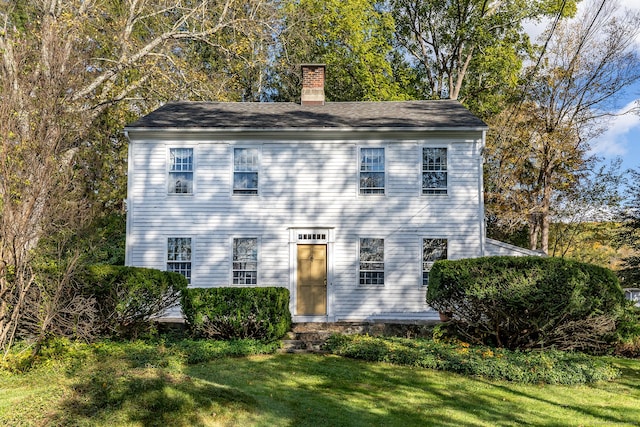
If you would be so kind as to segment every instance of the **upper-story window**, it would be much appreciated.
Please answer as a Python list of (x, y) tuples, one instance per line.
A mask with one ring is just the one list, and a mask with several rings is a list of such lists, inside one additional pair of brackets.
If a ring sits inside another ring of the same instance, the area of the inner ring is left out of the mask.
[(369, 285), (384, 285), (384, 239), (376, 238), (360, 238), (359, 268), (359, 284), (364, 286)]
[(234, 148), (233, 159), (234, 168), (233, 171), (233, 194), (243, 194), (258, 195), (259, 152), (259, 148)]
[(423, 239), (423, 253), (422, 260), (423, 266), (422, 285), (427, 286), (429, 282), (429, 273), (435, 261), (447, 259), (447, 239)]
[(422, 194), (447, 194), (447, 148), (428, 148), (424, 147), (422, 154)]
[(193, 148), (170, 148), (169, 153), (168, 186), (168, 193), (173, 194), (189, 194), (193, 193), (194, 154), (193, 152)]
[(360, 148), (359, 179), (359, 190), (360, 194), (385, 194), (385, 152), (384, 148)]
[(190, 284), (191, 282), (191, 268), (192, 246), (191, 238), (185, 237), (173, 237), (167, 239), (167, 271), (177, 272), (183, 275)]
[(243, 285), (253, 285), (257, 284), (258, 252), (258, 238), (234, 238), (233, 240), (232, 283)]

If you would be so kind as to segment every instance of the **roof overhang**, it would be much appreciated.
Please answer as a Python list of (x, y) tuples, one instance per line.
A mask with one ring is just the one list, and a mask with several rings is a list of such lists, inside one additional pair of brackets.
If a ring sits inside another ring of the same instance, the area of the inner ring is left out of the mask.
[(177, 136), (200, 140), (209, 139), (219, 140), (226, 139), (258, 139), (262, 138), (275, 140), (306, 139), (343, 139), (384, 138), (402, 139), (432, 136), (443, 137), (473, 133), (485, 133), (489, 127), (411, 127), (404, 128), (396, 127), (328, 128), (273, 128), (269, 129), (251, 128), (161, 128), (125, 127), (124, 132), (130, 140), (137, 139), (174, 140)]

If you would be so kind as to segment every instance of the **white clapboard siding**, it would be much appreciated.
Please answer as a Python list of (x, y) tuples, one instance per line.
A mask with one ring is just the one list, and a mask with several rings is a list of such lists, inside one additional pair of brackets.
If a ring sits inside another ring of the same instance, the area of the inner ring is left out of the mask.
[[(231, 286), (232, 238), (255, 237), (259, 239), (258, 286), (283, 286), (293, 291), (295, 270), (292, 262), (291, 228), (332, 230), (333, 239), (329, 244), (328, 320), (386, 319), (396, 316), (405, 319), (425, 319), (432, 315), (425, 302), (425, 289), (422, 285), (422, 238), (447, 238), (449, 259), (482, 256), (484, 240), (481, 171), (482, 132), (478, 131), (446, 137), (405, 140), (317, 140), (303, 141), (253, 140), (247, 141), (190, 139), (177, 137), (173, 140), (132, 139), (130, 143), (127, 240), (127, 265), (166, 269), (166, 246), (168, 237), (192, 237), (192, 286), (201, 287)], [(233, 147), (258, 146), (261, 154), (258, 196), (232, 195), (232, 159)], [(358, 240), (365, 237), (384, 238), (385, 262), (385, 286), (358, 287)], [(170, 147), (194, 147), (194, 195), (167, 195), (167, 171), (168, 153)], [(385, 147), (385, 195), (360, 195), (358, 188), (359, 147)], [(448, 195), (421, 195), (423, 146), (448, 148)]]

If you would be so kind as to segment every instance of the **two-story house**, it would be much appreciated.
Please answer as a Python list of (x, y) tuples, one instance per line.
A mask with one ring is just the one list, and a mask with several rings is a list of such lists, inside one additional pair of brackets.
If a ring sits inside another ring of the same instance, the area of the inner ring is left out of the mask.
[(185, 274), (193, 287), (248, 286), (280, 286), (290, 289), (293, 321), (428, 320), (438, 317), (424, 302), (431, 264), (441, 258), (457, 259), (495, 254), (520, 254), (526, 251), (485, 238), (483, 195), (482, 154), (487, 126), (456, 101), (358, 102), (324, 103), (324, 65), (304, 65), (302, 103), (235, 103), (181, 102), (167, 104), (125, 128), (129, 141), (126, 264), (175, 271)]

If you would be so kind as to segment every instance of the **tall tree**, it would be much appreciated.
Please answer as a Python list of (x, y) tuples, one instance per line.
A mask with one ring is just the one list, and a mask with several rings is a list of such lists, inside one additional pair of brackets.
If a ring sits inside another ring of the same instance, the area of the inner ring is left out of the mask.
[(619, 230), (617, 237), (618, 243), (626, 245), (632, 249), (633, 253), (623, 260), (623, 267), (620, 273), (624, 287), (640, 287), (640, 170), (631, 171), (631, 182), (628, 189), (628, 197), (626, 205), (622, 215), (622, 226)]
[(294, 101), (299, 99), (301, 77), (299, 67), (301, 63), (323, 63), (327, 64), (325, 94), (329, 101), (365, 101), (402, 99), (407, 97), (395, 79), (389, 56), (392, 52), (393, 22), (391, 15), (379, 2), (368, 0), (284, 0), (282, 9), (283, 20), (272, 78), (272, 88), (275, 100)]
[(598, 0), (592, 3), (580, 17), (560, 23), (552, 33), (541, 61), (525, 72), (521, 99), (494, 121), (493, 132), (488, 139), (487, 186), (488, 207), (499, 217), (528, 225), (530, 247), (548, 253), (550, 221), (560, 205), (572, 203), (571, 195), (579, 183), (597, 164), (597, 159), (591, 156), (589, 142), (603, 129), (616, 106), (616, 95), (640, 79), (640, 58), (634, 47), (635, 40), (640, 33), (640, 12), (622, 11), (614, 2)]
[[(168, 99), (241, 99), (247, 91), (239, 81), (238, 63), (253, 64), (259, 53), (254, 47), (270, 39), (275, 18), (273, 4), (257, 0), (247, 0), (241, 3), (231, 0), (122, 0), (107, 2), (96, 0), (20, 0), (0, 3), (0, 160), (0, 341), (0, 349), (8, 349), (20, 317), (21, 305), (34, 282), (33, 258), (35, 249), (43, 236), (80, 227), (93, 201), (85, 191), (86, 170), (81, 171), (90, 155), (80, 156), (84, 150), (94, 151), (98, 144), (114, 142), (109, 138), (101, 140), (95, 128), (108, 123), (110, 136), (129, 111), (143, 112)], [(209, 54), (202, 53), (204, 45), (210, 49)]]
[[(423, 97), (431, 99), (447, 98), (460, 100), (471, 105), (473, 110), (483, 115), (496, 113), (495, 98), (507, 87), (516, 85), (524, 56), (528, 52), (529, 40), (522, 27), (523, 20), (534, 20), (558, 14), (565, 16), (575, 14), (576, 1), (540, 0), (390, 0), (395, 20), (398, 43), (412, 59), (422, 78), (423, 86)], [(487, 97), (483, 105), (482, 95)]]

